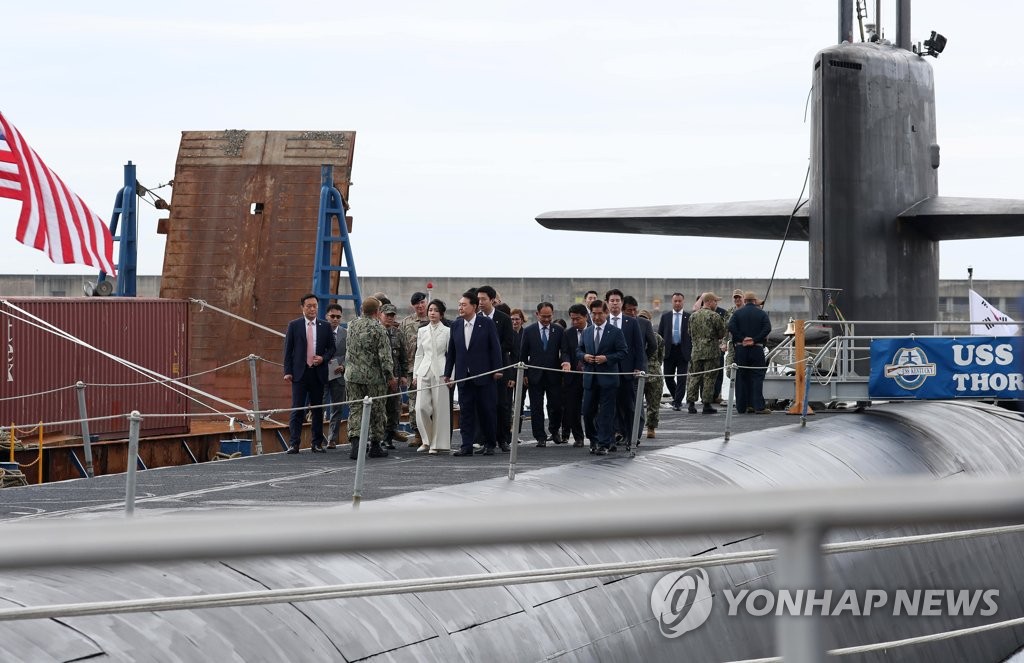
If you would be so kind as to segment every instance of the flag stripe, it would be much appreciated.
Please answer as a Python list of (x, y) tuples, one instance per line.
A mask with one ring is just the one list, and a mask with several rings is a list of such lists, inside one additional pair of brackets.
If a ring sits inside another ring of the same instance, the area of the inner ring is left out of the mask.
[(47, 253), (53, 262), (91, 265), (114, 275), (113, 241), (107, 226), (43, 161), (39, 155), (26, 144), (20, 133), (0, 113), (0, 196), (22, 201), (22, 207), (16, 234), (18, 241)]

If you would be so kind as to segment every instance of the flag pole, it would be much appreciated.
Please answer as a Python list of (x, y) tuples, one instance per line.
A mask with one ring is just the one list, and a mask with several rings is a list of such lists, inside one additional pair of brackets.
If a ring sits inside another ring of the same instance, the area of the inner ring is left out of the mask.
[(968, 265), (967, 269), (968, 275), (968, 284), (969, 290), (973, 290), (973, 266)]

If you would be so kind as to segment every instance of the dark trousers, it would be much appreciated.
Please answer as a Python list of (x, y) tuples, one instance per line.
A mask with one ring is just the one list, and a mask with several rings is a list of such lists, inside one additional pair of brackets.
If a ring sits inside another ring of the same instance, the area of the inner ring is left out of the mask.
[(546, 440), (547, 436), (544, 425), (545, 418), (544, 411), (545, 398), (548, 418), (548, 431), (553, 435), (557, 435), (560, 429), (562, 414), (560, 374), (547, 372), (539, 379), (530, 381), (528, 391), (531, 404), (531, 415), (532, 431), (535, 439), (540, 442)]
[(632, 431), (636, 395), (637, 381), (634, 377), (621, 376), (616, 396), (616, 412), (614, 425), (617, 432), (628, 438)]
[[(685, 395), (686, 374), (688, 362), (683, 353), (683, 345), (667, 345), (666, 354), (663, 365), (664, 371), (665, 383), (674, 405), (680, 405)], [(676, 376), (677, 372), (682, 377), (677, 382), (682, 385), (682, 389), (678, 391)]]
[[(497, 413), (497, 442), (502, 443), (509, 444), (511, 440), (511, 418), (513, 394), (513, 390), (507, 387), (508, 381), (503, 378), (496, 383)], [(480, 444), (485, 444), (481, 440)]]
[(563, 437), (567, 439), (571, 435), (574, 440), (578, 442), (584, 439), (584, 429), (582, 421), (583, 389), (581, 375), (565, 374), (563, 378), (561, 395), (562, 399), (562, 415), (561, 426)]
[(472, 381), (458, 383), (460, 412), (461, 450), (470, 451), (475, 440), (482, 440), (481, 444), (486, 448), (494, 448), (496, 437), (496, 421), (497, 401), (496, 386), (491, 376), (487, 376), (487, 382), (483, 384), (476, 384)]
[(346, 399), (346, 385), (344, 379), (330, 380), (328, 387), (325, 391), (324, 403), (329, 395), (331, 404), (330, 408), (328, 442), (336, 444), (340, 442), (340, 423), (347, 415), (346, 411), (349, 407), (341, 405)]
[(591, 384), (590, 388), (584, 389), (583, 405), (586, 434), (592, 445), (596, 442), (597, 446), (606, 447), (612, 446), (615, 421), (617, 388), (612, 386), (602, 387), (595, 378)]
[(757, 410), (764, 410), (763, 384), (765, 376), (765, 364), (764, 348), (760, 346), (741, 347), (735, 347), (735, 353), (737, 366), (736, 387), (736, 402), (739, 413), (745, 413), (748, 407)]
[(322, 406), (325, 386), (320, 380), (316, 370), (311, 368), (305, 370), (301, 379), (297, 381), (292, 380), (292, 408), (301, 408), (292, 410), (289, 421), (290, 446), (297, 449), (301, 443), (301, 433), (305, 415), (304, 408), (307, 402), (311, 408), (312, 445), (316, 447), (322, 446), (325, 441), (323, 426), (324, 413)]

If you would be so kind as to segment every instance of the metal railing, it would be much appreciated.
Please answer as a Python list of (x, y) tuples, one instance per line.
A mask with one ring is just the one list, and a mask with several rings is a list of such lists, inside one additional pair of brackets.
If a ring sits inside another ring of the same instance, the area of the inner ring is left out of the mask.
[[(782, 542), (776, 559), (779, 588), (823, 588), (822, 538), (828, 529), (961, 522), (1017, 522), (1024, 518), (1024, 485), (1019, 478), (957, 480), (953, 491), (949, 481), (910, 480), (841, 487), (751, 491), (733, 489), (696, 492), (655, 493), (614, 499), (596, 511), (590, 498), (565, 501), (554, 511), (545, 499), (506, 505), (501, 520), (493, 518), (493, 505), (354, 509), (325, 509), (101, 521), (73, 521), (3, 525), (6, 544), (0, 550), (0, 569), (7, 570), (89, 564), (115, 564), (307, 554), (351, 553), (383, 550), (667, 537), (756, 530), (779, 533)], [(820, 661), (825, 653), (819, 616), (780, 617), (776, 622), (777, 645), (786, 663)], [(52, 543), (59, 532), (61, 547)], [(322, 526), (329, 519), (335, 527)]]

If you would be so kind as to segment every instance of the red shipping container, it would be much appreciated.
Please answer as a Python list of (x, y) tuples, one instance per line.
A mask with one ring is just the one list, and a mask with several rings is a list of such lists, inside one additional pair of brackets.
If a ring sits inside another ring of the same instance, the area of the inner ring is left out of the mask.
[(75, 383), (86, 382), (86, 405), (89, 418), (114, 415), (118, 418), (89, 422), (90, 433), (108, 439), (127, 436), (129, 428), (125, 415), (136, 409), (145, 417), (140, 428), (147, 435), (171, 434), (189, 431), (187, 417), (149, 417), (145, 415), (186, 413), (188, 406), (184, 388), (153, 383), (158, 379), (134, 370), (90, 348), (44, 329), (46, 325), (24, 314), (34, 316), (96, 348), (167, 377), (179, 379), (188, 373), (188, 303), (180, 300), (125, 298), (43, 298), (11, 297), (0, 302), (0, 333), (5, 351), (3, 373), (0, 377), (0, 425), (32, 426), (43, 420), (47, 433), (59, 431), (80, 437), (80, 423), (49, 425), (53, 422), (76, 420), (80, 417)]

